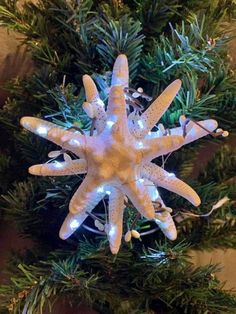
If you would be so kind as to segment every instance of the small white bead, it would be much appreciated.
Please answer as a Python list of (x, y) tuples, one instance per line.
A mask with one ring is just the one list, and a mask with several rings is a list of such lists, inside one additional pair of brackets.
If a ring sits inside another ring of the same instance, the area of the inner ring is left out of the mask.
[(125, 242), (130, 242), (131, 238), (131, 231), (129, 231), (131, 230), (127, 231), (124, 238), (125, 240)]
[(61, 151), (57, 150), (58, 151), (52, 151), (48, 153), (48, 157), (50, 158), (54, 158), (59, 156), (60, 154), (61, 156)]
[(229, 136), (229, 132), (227, 131), (223, 131), (222, 136), (224, 137), (228, 137)]
[(132, 230), (131, 233), (132, 237), (136, 238), (136, 239), (140, 238), (140, 233), (138, 231), (134, 230)]
[(100, 231), (104, 231), (105, 227), (99, 220), (95, 220), (94, 225), (95, 223), (95, 225), (98, 229)]
[(143, 89), (144, 88), (140, 87), (136, 90), (140, 93), (143, 93)]

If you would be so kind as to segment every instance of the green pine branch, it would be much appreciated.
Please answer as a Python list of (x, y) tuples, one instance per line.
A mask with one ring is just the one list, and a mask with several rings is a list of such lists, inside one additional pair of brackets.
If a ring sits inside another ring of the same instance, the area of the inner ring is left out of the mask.
[(225, 291), (214, 275), (217, 270), (217, 266), (211, 265), (197, 268), (193, 268), (186, 255), (186, 243), (172, 246), (167, 242), (156, 244), (154, 248), (136, 254), (124, 247), (116, 258), (107, 252), (106, 244), (97, 245), (86, 241), (80, 243), (79, 248), (68, 255), (67, 251), (58, 251), (49, 255), (47, 259), (30, 266), (20, 264), (10, 285), (0, 287), (0, 293), (3, 299), (1, 306), (3, 310), (11, 305), (14, 295), (16, 301), (12, 309), (14, 314), (25, 309), (29, 313), (42, 313), (46, 307), (51, 308), (56, 299), (60, 298), (65, 293), (70, 294), (71, 300), (76, 296), (76, 303), (81, 300), (103, 313), (148, 313), (162, 309), (166, 313), (234, 313), (236, 305), (235, 298)]

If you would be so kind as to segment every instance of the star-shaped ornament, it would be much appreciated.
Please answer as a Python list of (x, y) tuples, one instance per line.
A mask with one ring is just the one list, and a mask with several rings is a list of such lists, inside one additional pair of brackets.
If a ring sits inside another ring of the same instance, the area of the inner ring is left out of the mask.
[[(200, 203), (200, 198), (192, 188), (171, 173), (151, 162), (154, 158), (168, 154), (193, 141), (208, 134), (207, 130), (212, 131), (216, 129), (218, 123), (214, 120), (199, 121), (198, 125), (191, 122), (188, 123), (184, 135), (182, 126), (171, 129), (166, 133), (161, 126), (157, 132), (152, 132), (153, 128), (169, 106), (181, 87), (181, 81), (177, 80), (170, 84), (163, 92), (148, 108), (145, 112), (138, 116), (131, 113), (127, 115), (127, 107), (125, 91), (128, 87), (128, 62), (125, 55), (119, 55), (114, 65), (107, 109), (100, 98), (95, 84), (90, 76), (84, 74), (83, 81), (85, 89), (87, 102), (84, 103), (83, 108), (90, 117), (95, 119), (95, 131), (93, 135), (82, 134), (76, 131), (64, 129), (52, 123), (34, 117), (22, 117), (21, 122), (22, 126), (38, 135), (51, 141), (77, 156), (78, 159), (35, 165), (29, 168), (29, 172), (34, 175), (49, 176), (55, 176), (79, 174), (86, 174), (85, 178), (71, 199), (69, 206), (69, 212), (60, 230), (60, 238), (65, 239), (71, 236), (79, 227), (98, 203), (107, 195), (109, 196), (108, 224), (106, 230), (110, 245), (111, 252), (116, 255), (119, 250), (122, 237), (123, 215), (125, 207), (125, 197), (129, 199), (141, 215), (150, 220), (154, 219), (160, 228), (169, 239), (176, 239), (177, 234), (175, 225), (169, 211), (163, 211), (155, 212), (155, 202), (159, 202), (164, 209), (166, 207), (159, 195), (157, 187), (160, 186), (180, 195), (197, 207)], [(185, 117), (181, 117), (180, 124), (184, 123)]]

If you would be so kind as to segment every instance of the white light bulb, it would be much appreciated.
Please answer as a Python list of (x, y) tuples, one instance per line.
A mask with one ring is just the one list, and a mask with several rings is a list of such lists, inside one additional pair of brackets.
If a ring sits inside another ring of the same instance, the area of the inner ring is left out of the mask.
[(36, 130), (39, 135), (47, 135), (48, 131), (49, 130), (45, 127), (41, 127), (43, 126), (39, 127), (38, 126), (37, 130)]
[(156, 200), (159, 198), (159, 194), (157, 190), (158, 189), (153, 189), (151, 193), (151, 199), (155, 201)]
[(175, 174), (173, 173), (168, 173), (168, 176), (171, 177), (175, 177)]
[(109, 128), (111, 128), (114, 124), (115, 122), (110, 120), (109, 119), (106, 123)]
[(70, 228), (74, 230), (75, 228), (76, 230), (79, 226), (79, 222), (77, 220), (73, 220), (70, 224)]
[(138, 142), (138, 146), (139, 148), (143, 148), (144, 146), (143, 147), (143, 142)]
[(79, 141), (75, 139), (71, 139), (69, 142), (69, 144), (73, 145), (74, 146), (79, 146), (80, 144), (80, 142)]
[(106, 193), (108, 195), (112, 194), (111, 193), (111, 191), (107, 190)]
[(104, 103), (99, 97), (97, 98), (96, 99), (96, 104), (98, 104), (102, 106), (103, 107), (104, 107)]
[(55, 168), (62, 168), (63, 166), (63, 164), (57, 161), (56, 160), (53, 164)]
[(137, 123), (140, 128), (140, 129), (144, 129), (144, 125), (142, 120), (138, 120)]
[(114, 225), (113, 224), (110, 228), (109, 232), (109, 236), (112, 237), (115, 235), (116, 230), (116, 226)]
[(103, 193), (104, 192), (104, 188), (105, 187), (101, 186), (97, 188), (97, 192), (99, 193)]

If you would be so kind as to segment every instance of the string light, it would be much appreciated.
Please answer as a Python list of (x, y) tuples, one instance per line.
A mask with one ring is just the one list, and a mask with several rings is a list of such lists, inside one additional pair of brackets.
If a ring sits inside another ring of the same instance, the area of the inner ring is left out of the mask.
[(43, 135), (47, 135), (48, 131), (49, 130), (45, 127), (41, 126), (37, 128), (37, 133), (42, 136)]
[(76, 230), (79, 226), (79, 222), (77, 220), (73, 220), (70, 224), (70, 228), (74, 230), (75, 228)]
[(141, 142), (138, 142), (138, 146), (139, 148), (143, 148), (144, 146), (143, 147), (143, 142), (139, 141)]
[(68, 142), (72, 145), (75, 146), (79, 146), (80, 145), (79, 141), (75, 139), (72, 139)]
[(112, 237), (115, 235), (116, 231), (116, 226), (114, 225), (113, 224), (110, 228), (109, 232), (109, 236)]
[(142, 129), (144, 129), (144, 125), (142, 121), (143, 120), (138, 120), (137, 122), (138, 126)]
[(63, 167), (62, 163), (61, 163), (57, 161), (56, 161), (54, 162), (53, 163), (54, 167), (57, 168), (62, 168)]
[(97, 192), (99, 193), (103, 193), (104, 192), (104, 188), (105, 187), (101, 186), (97, 188)]
[(109, 119), (106, 123), (109, 128), (111, 128), (114, 124), (115, 122), (110, 120)]

